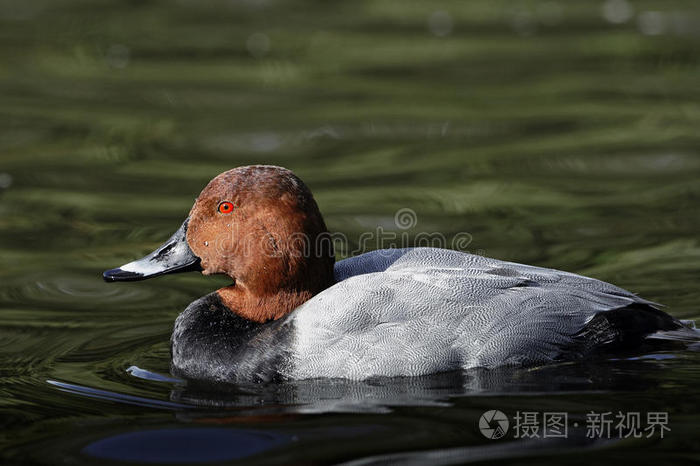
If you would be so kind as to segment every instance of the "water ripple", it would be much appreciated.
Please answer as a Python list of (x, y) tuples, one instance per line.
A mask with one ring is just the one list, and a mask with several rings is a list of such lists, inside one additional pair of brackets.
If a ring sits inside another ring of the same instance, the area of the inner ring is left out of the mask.
[(7, 282), (0, 290), (0, 299), (27, 306), (44, 306), (54, 308), (63, 305), (69, 307), (79, 306), (92, 308), (96, 305), (114, 308), (126, 305), (130, 307), (139, 306), (146, 306), (151, 307), (175, 302), (181, 296), (183, 302), (188, 299), (176, 290), (169, 287), (151, 286), (147, 284), (116, 286), (103, 283), (97, 277), (74, 274), (63, 274), (59, 275), (45, 273), (26, 276)]
[(180, 403), (169, 402), (143, 397), (118, 393), (112, 391), (93, 388), (49, 379), (46, 382), (62, 391), (67, 393), (105, 400), (146, 407), (165, 409), (185, 409), (190, 407)]

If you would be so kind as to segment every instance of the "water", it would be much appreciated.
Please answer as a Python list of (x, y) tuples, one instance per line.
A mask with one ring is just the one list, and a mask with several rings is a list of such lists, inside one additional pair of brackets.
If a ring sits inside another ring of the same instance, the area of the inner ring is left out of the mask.
[[(461, 249), (498, 258), (564, 269), (610, 281), (663, 304), (679, 319), (700, 319), (697, 273), (699, 264), (700, 134), (700, 14), (694, 1), (648, 2), (425, 2), (87, 2), (0, 2), (0, 444), (2, 463), (104, 464), (105, 460), (155, 462), (243, 461), (378, 464), (394, 461), (421, 463), (517, 462), (689, 464), (698, 460), (700, 356), (696, 348), (652, 348), (613, 359), (520, 370), (477, 371), (412, 379), (294, 382), (272, 386), (237, 386), (224, 391), (184, 384), (168, 376), (168, 341), (175, 316), (190, 302), (227, 282), (194, 274), (164, 277), (141, 283), (104, 284), (100, 272), (148, 253), (180, 225), (197, 193), (211, 177), (233, 166), (269, 162), (292, 168), (312, 188), (330, 229), (350, 238), (339, 258), (357, 247), (362, 232), (382, 227), (413, 239), (421, 231), (462, 238)], [(568, 412), (569, 438), (514, 439), (488, 440), (477, 429), (481, 414), (495, 408), (512, 417), (518, 412)], [(670, 431), (662, 438), (586, 438), (586, 415), (591, 412), (668, 412)], [(409, 229), (397, 228), (393, 215), (404, 207), (416, 213)]]

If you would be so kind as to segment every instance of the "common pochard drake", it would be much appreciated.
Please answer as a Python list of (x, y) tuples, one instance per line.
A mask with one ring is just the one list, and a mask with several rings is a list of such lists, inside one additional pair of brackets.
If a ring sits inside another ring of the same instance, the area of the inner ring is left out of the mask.
[(103, 273), (105, 281), (132, 281), (189, 270), (228, 275), (234, 282), (191, 303), (177, 318), (171, 340), (172, 373), (190, 379), (233, 382), (326, 377), (361, 379), (377, 376), (416, 376), (451, 370), (506, 365), (530, 365), (584, 357), (601, 350), (639, 345), (649, 334), (683, 328), (681, 323), (653, 304), (623, 289), (595, 279), (556, 270), (524, 265), (440, 248), (416, 248), (376, 250), (335, 263), (333, 249), (324, 220), (309, 189), (293, 172), (277, 166), (257, 166), (238, 167), (218, 175), (201, 192), (184, 223), (170, 239), (148, 256)]

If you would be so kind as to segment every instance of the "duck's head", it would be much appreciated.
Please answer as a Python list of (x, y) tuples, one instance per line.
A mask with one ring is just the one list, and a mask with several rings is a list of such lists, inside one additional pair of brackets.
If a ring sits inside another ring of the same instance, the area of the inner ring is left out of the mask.
[(175, 234), (159, 248), (143, 258), (104, 272), (103, 277), (107, 282), (142, 280), (170, 273), (198, 270), (205, 274), (226, 274), (233, 280), (233, 284), (217, 291), (222, 301), (229, 309), (250, 320), (261, 322), (281, 317), (332, 284), (334, 258), (332, 246), (325, 224), (312, 194), (302, 181), (287, 169), (273, 166), (247, 166), (233, 169), (222, 173), (209, 182), (196, 200), (187, 218)]

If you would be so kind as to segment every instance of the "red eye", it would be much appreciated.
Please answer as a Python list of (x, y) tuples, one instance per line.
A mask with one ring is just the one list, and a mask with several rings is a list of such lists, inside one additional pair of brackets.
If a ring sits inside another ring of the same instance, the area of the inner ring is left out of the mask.
[(227, 201), (222, 201), (218, 206), (218, 212), (222, 213), (223, 214), (228, 214), (232, 212), (234, 208), (233, 204), (232, 203)]

